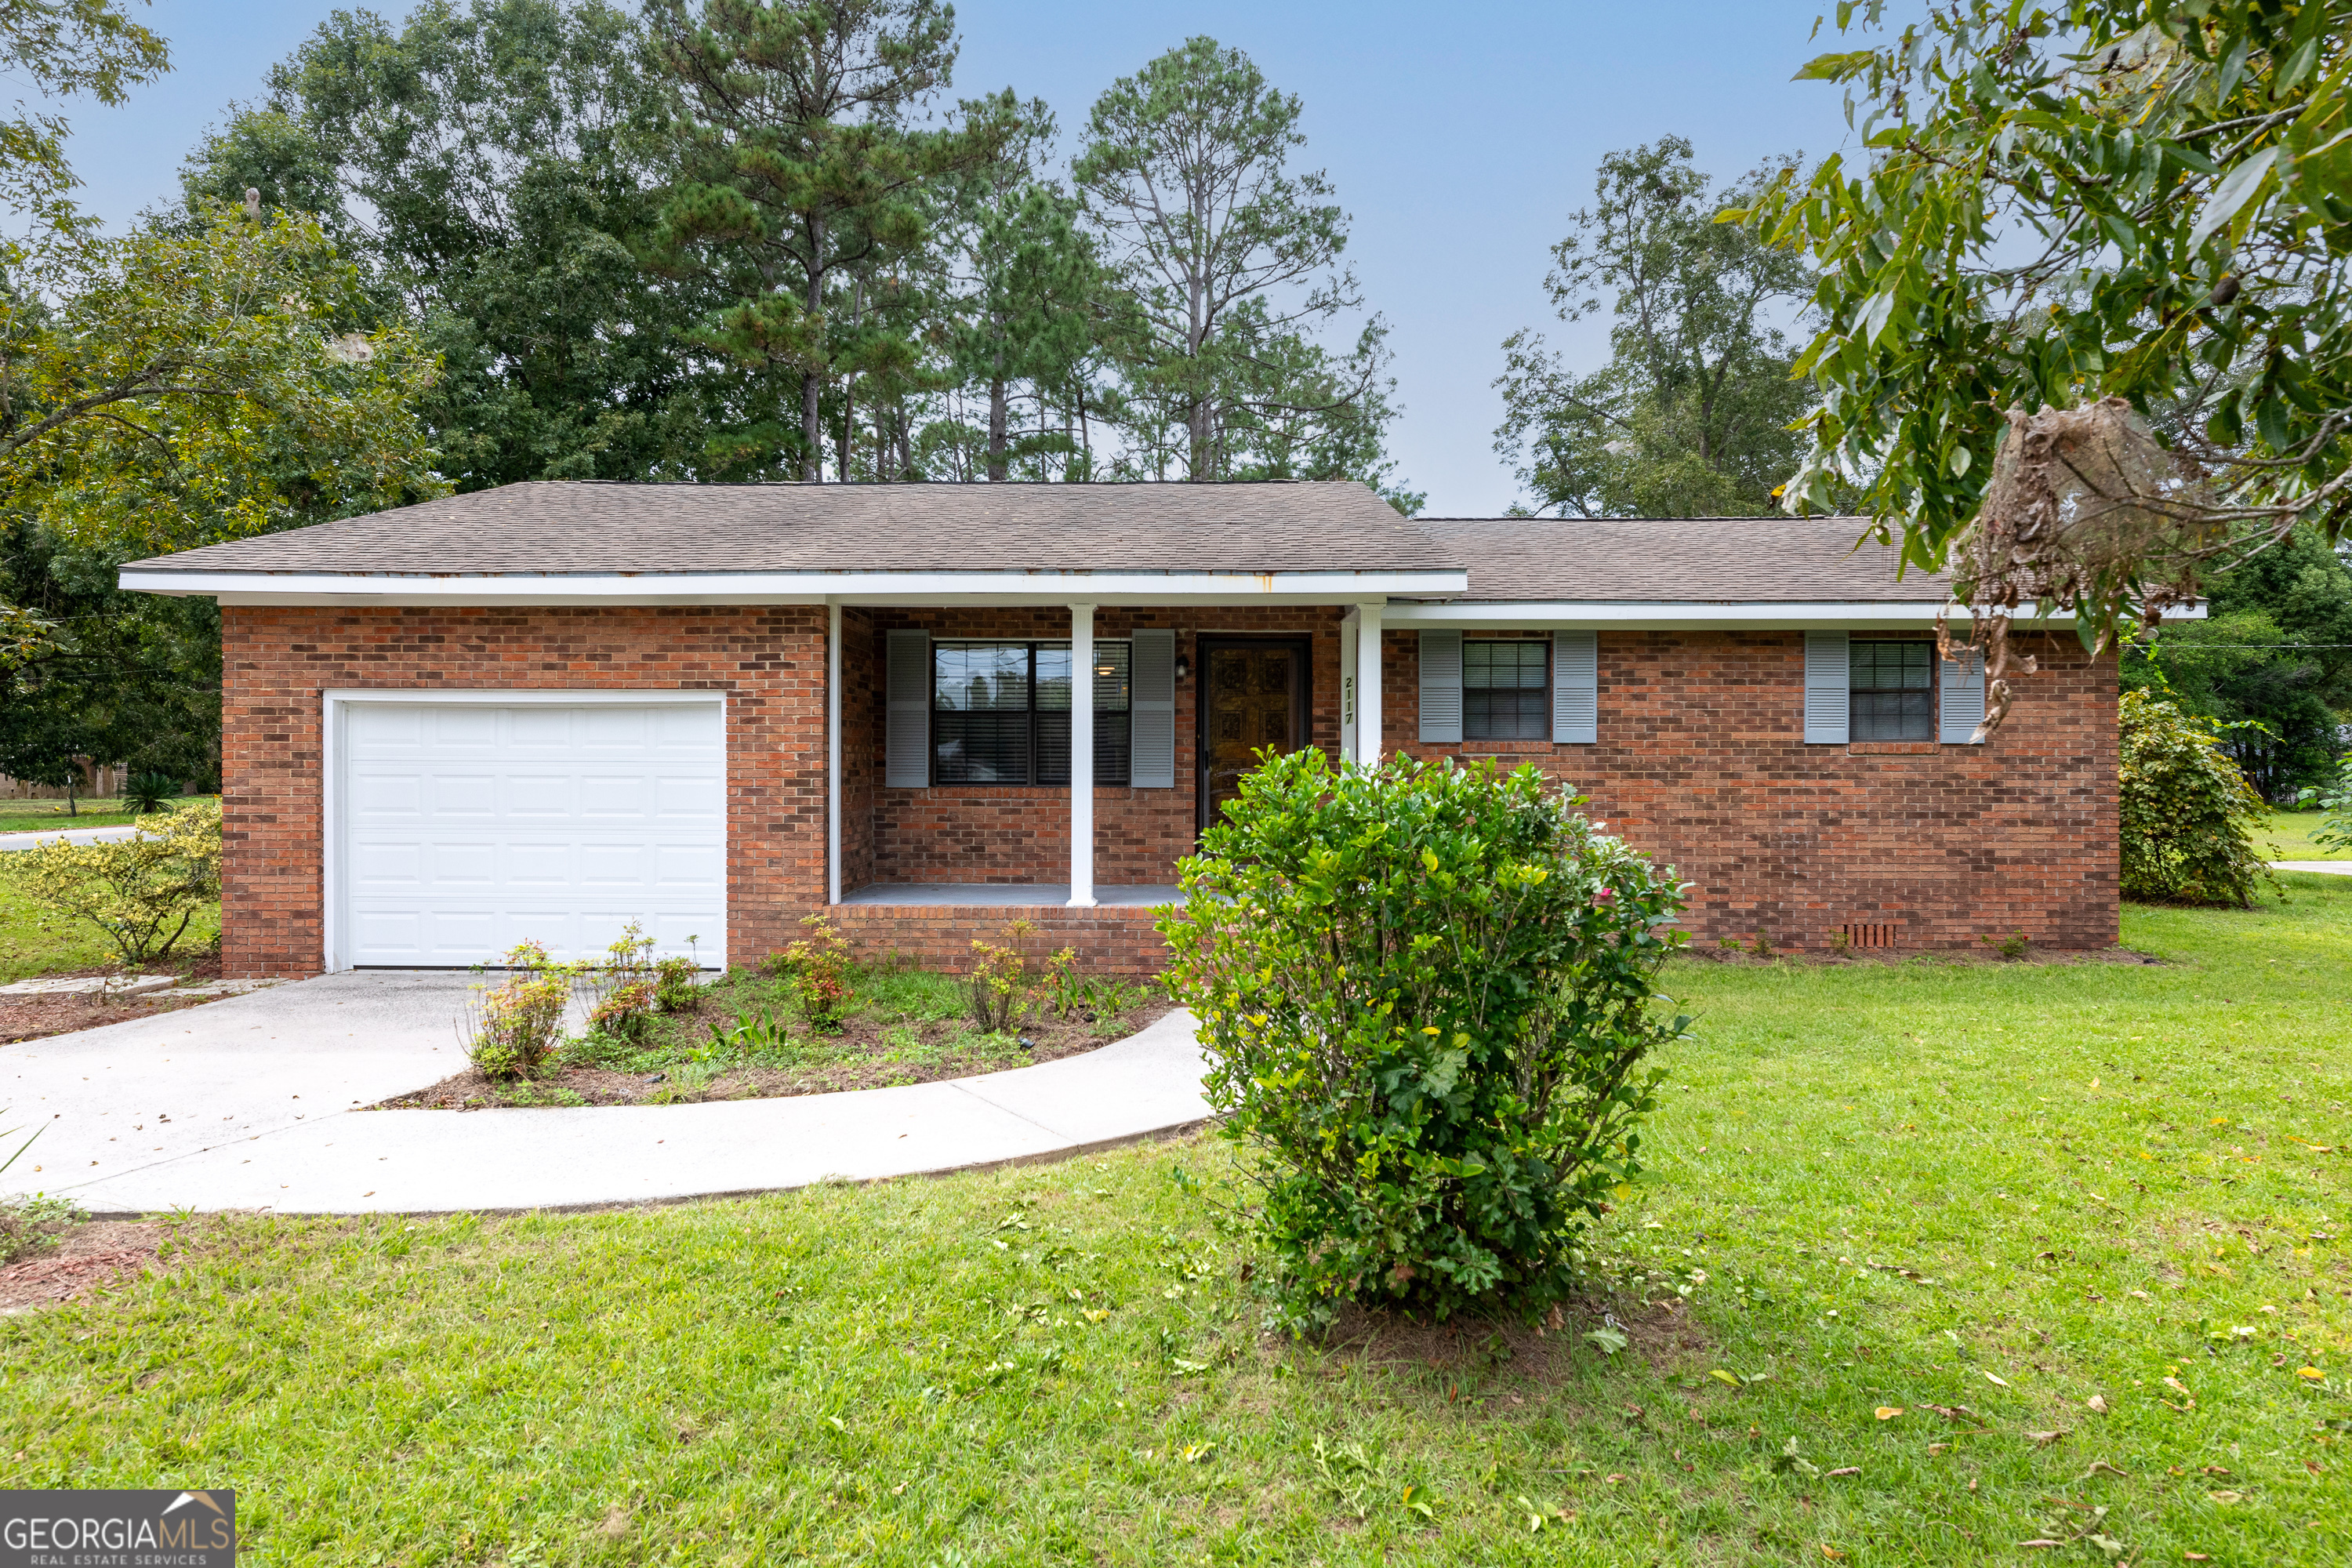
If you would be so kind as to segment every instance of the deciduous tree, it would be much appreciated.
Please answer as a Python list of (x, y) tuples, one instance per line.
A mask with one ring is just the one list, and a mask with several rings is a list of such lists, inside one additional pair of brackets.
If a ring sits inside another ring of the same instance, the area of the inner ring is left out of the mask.
[(1712, 221), (1726, 202), (1739, 205), (1789, 161), (1765, 168), (1720, 199), (1709, 196), (1710, 179), (1694, 167), (1691, 142), (1673, 135), (1601, 160), (1593, 206), (1572, 215), (1576, 229), (1554, 247), (1546, 285), (1559, 320), (1570, 323), (1610, 312), (1612, 358), (1599, 370), (1579, 374), (1532, 329), (1505, 340), (1506, 373), (1497, 380), (1507, 411), (1495, 443), (1533, 497), (1533, 510), (1568, 516), (1687, 516), (1757, 514), (1770, 510), (1801, 444), (1787, 426), (1811, 405), (1810, 389), (1791, 377), (1794, 352), (1782, 334), (1811, 284), (1803, 259), (1748, 231)]

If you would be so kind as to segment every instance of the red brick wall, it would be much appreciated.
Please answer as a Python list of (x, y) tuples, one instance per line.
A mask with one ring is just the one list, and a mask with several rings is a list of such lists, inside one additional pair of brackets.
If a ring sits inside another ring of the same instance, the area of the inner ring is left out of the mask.
[(1570, 747), (1538, 742), (1424, 745), (1418, 742), (1418, 636), (1391, 630), (1384, 639), (1383, 728), (1389, 748), (1421, 756), (1499, 757), (1507, 766), (1529, 761), (1591, 798), (1588, 812), (1694, 883), (1685, 924), (1702, 943), (1766, 932), (1775, 946), (1820, 953), (1844, 923), (1895, 924), (1904, 948), (1971, 948), (2021, 930), (2034, 944), (2059, 949), (2105, 948), (2117, 940), (2116, 694), (2114, 659), (2089, 660), (2071, 636), (2029, 639), (2043, 673), (2023, 679), (2005, 725), (1984, 747), (1905, 744), (1805, 745), (1802, 739), (1802, 633), (1605, 632), (1599, 637), (1599, 744)]
[(1075, 949), (1080, 972), (1142, 976), (1158, 973), (1164, 966), (1168, 950), (1153, 926), (1154, 911), (1149, 908), (1118, 906), (1077, 911), (1060, 905), (1037, 907), (846, 905), (833, 911), (836, 925), (861, 960), (896, 958), (922, 966), (954, 973), (969, 971), (973, 941), (1007, 942), (1007, 928), (1017, 920), (1025, 920), (1036, 929), (1016, 944), (1035, 964), (1066, 946)]
[(799, 934), (793, 922), (824, 897), (824, 612), (822, 608), (387, 609), (224, 607), (224, 963), (229, 976), (302, 973), (322, 967), (321, 691), (331, 688), (721, 689), (728, 691), (729, 952), (745, 963)]
[[(945, 785), (919, 790), (882, 788), (885, 637), (890, 628), (920, 628), (938, 637), (1068, 639), (1069, 614), (1060, 609), (944, 609), (925, 611), (877, 610), (866, 622), (851, 657), (860, 671), (845, 688), (864, 708), (861, 723), (845, 723), (845, 734), (858, 738), (860, 770), (875, 781), (871, 811), (860, 805), (858, 853), (845, 852), (845, 864), (858, 868), (857, 880), (846, 883), (1060, 883), (1068, 880), (1067, 788)], [(1174, 862), (1191, 851), (1196, 830), (1199, 662), (1195, 640), (1203, 634), (1303, 635), (1312, 637), (1309, 742), (1338, 757), (1340, 608), (1153, 610), (1105, 607), (1096, 612), (1096, 637), (1123, 639), (1138, 627), (1173, 627), (1191, 674), (1176, 687), (1176, 784), (1173, 789), (1099, 787), (1096, 791), (1096, 881), (1105, 887), (1172, 882)]]

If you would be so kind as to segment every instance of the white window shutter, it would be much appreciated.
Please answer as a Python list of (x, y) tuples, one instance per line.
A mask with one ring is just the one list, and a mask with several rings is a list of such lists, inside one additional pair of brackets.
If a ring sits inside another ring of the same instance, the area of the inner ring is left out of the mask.
[(1851, 687), (1850, 635), (1844, 631), (1810, 631), (1805, 634), (1804, 742), (1809, 744), (1844, 744), (1848, 742)]
[(1553, 634), (1553, 709), (1552, 739), (1556, 744), (1597, 744), (1597, 633), (1563, 630)]
[(1958, 658), (1941, 661), (1939, 675), (1939, 741), (1945, 744), (1969, 744), (1987, 710), (1982, 650), (1960, 647)]
[(925, 788), (930, 784), (930, 712), (931, 700), (930, 637), (922, 630), (891, 630), (887, 635), (887, 679), (886, 785), (896, 788)]
[(1174, 631), (1144, 629), (1132, 632), (1129, 673), (1130, 735), (1130, 784), (1132, 787), (1168, 788), (1174, 787)]
[(1463, 738), (1463, 634), (1454, 630), (1423, 630), (1419, 637), (1419, 740), (1424, 742), (1459, 743)]

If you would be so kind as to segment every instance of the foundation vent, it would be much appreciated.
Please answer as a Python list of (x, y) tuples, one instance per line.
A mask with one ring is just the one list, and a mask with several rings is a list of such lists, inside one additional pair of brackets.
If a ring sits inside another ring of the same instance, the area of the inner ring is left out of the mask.
[(1853, 949), (1887, 949), (1899, 945), (1900, 923), (1874, 923), (1846, 922), (1840, 929), (1847, 946)]

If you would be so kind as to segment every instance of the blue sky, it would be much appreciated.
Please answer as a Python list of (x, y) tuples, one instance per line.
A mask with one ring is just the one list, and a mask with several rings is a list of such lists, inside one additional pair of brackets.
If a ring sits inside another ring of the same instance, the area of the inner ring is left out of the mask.
[[(1052, 103), (1066, 128), (1076, 126), (1103, 86), (1198, 32), (1248, 50), (1272, 83), (1304, 99), (1307, 165), (1328, 168), (1353, 220), (1349, 249), (1369, 303), (1390, 318), (1403, 416), (1391, 437), (1402, 477), (1429, 495), (1432, 515), (1494, 514), (1517, 494), (1509, 471), (1491, 450), (1503, 337), (1549, 318), (1540, 279), (1570, 212), (1587, 202), (1600, 156), (1673, 132), (1690, 137), (1708, 172), (1731, 178), (1774, 152), (1831, 152), (1847, 138), (1838, 89), (1788, 79), (1800, 64), (1831, 44), (1807, 38), (1827, 0), (1694, 0), (1690, 3), (1423, 4), (1118, 0), (960, 0), (959, 93), (1008, 86)], [(151, 22), (173, 46), (174, 72), (117, 110), (73, 106), (74, 157), (91, 209), (120, 221), (175, 193), (180, 159), (231, 100), (256, 97), (265, 73), (335, 7), (320, 0), (155, 0)], [(1605, 353), (1604, 328), (1555, 331), (1553, 340), (1596, 363)]]

